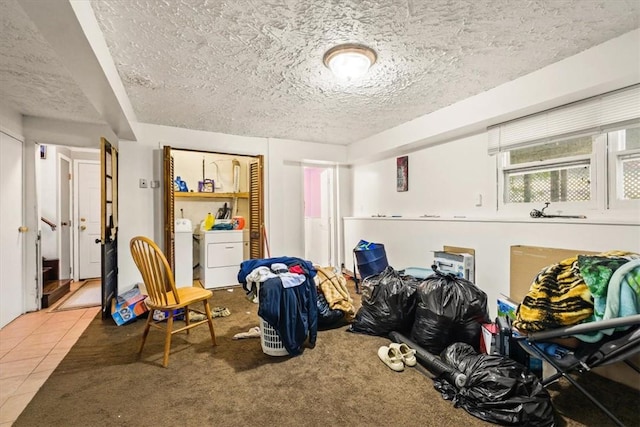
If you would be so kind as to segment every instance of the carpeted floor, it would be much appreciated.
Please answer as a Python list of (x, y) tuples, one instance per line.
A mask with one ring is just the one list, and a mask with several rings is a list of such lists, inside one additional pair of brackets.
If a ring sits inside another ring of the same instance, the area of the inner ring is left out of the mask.
[[(163, 334), (152, 329), (141, 358), (137, 359), (136, 352), (144, 322), (140, 321), (118, 327), (110, 320), (95, 319), (14, 424), (18, 426), (121, 426), (144, 425), (235, 426), (382, 426), (393, 425), (474, 426), (489, 425), (442, 398), (423, 369), (409, 368), (399, 374), (391, 370), (377, 358), (377, 348), (388, 343), (388, 339), (346, 332), (347, 326), (319, 332), (316, 347), (295, 358), (267, 356), (262, 351), (259, 338), (232, 340), (233, 335), (258, 325), (257, 306), (246, 299), (240, 287), (232, 291), (216, 290), (210, 304), (229, 308), (231, 316), (214, 318), (218, 347), (211, 347), (207, 326), (194, 329), (190, 335), (180, 334), (174, 336), (169, 368), (161, 368)], [(562, 383), (553, 393), (555, 406), (559, 413), (557, 425), (578, 426), (612, 425), (607, 418), (578, 393)], [(598, 396), (620, 414), (628, 425), (639, 425), (637, 392), (593, 375)]]

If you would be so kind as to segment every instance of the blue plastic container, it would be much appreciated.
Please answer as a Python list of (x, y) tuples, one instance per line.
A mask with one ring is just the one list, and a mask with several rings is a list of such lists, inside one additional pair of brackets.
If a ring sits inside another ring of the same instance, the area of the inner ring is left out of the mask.
[(363, 280), (368, 277), (381, 273), (389, 264), (386, 255), (384, 245), (379, 243), (372, 243), (361, 240), (354, 249), (354, 253), (360, 277)]

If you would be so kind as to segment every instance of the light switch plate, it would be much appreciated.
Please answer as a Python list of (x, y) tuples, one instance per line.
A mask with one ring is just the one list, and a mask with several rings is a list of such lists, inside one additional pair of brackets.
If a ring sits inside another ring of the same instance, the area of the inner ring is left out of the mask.
[(159, 181), (157, 180), (152, 180), (150, 183), (151, 188), (158, 188), (160, 185)]

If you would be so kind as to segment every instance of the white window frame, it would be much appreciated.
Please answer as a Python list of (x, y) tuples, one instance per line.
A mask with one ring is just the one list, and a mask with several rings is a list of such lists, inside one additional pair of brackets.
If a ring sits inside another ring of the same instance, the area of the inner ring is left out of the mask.
[(544, 213), (570, 215), (605, 214), (610, 218), (619, 216), (622, 220), (630, 216), (636, 222), (639, 218), (640, 200), (623, 200), (618, 197), (621, 185), (621, 161), (624, 157), (640, 153), (640, 149), (623, 150), (613, 141), (609, 143), (610, 132), (640, 126), (640, 83), (624, 88), (488, 127), (488, 155), (497, 155), (497, 193), (496, 208), (499, 214), (514, 214), (520, 217), (528, 210), (536, 209), (541, 210), (545, 202), (506, 203), (507, 193), (505, 174), (517, 171), (534, 171), (549, 167), (559, 167), (587, 159), (582, 156), (578, 156), (514, 165), (509, 164), (509, 152), (522, 147), (528, 147), (549, 142), (570, 140), (575, 137), (591, 135), (593, 142), (592, 155), (588, 156), (590, 164), (591, 200), (582, 202), (552, 202)]
[[(616, 131), (612, 131), (606, 134), (608, 139), (608, 170), (609, 174), (608, 181), (608, 209), (625, 211), (628, 210), (635, 210), (640, 209), (640, 199), (627, 200), (620, 198), (623, 185), (623, 178), (621, 168), (622, 161), (625, 157), (634, 156), (640, 156), (640, 148), (636, 149), (622, 149), (622, 141), (617, 141), (613, 135)], [(625, 129), (636, 127), (640, 127), (640, 125), (626, 127)]]
[(596, 213), (625, 214), (631, 211), (640, 209), (640, 199), (626, 200), (619, 198), (622, 185), (622, 176), (620, 171), (622, 158), (632, 155), (640, 155), (640, 149), (622, 150), (617, 142), (609, 136), (615, 130), (593, 135), (593, 147), (591, 155), (584, 155), (513, 165), (509, 165), (509, 150), (504, 151), (498, 155), (498, 212), (520, 216), (534, 209), (541, 210), (545, 205), (541, 202), (506, 203), (508, 192), (506, 176), (515, 171), (534, 171), (552, 167), (561, 167), (579, 163), (588, 160), (590, 166), (591, 200), (582, 202), (552, 202), (544, 213), (551, 214), (578, 215), (587, 215)]
[(590, 171), (589, 175), (590, 183), (590, 200), (584, 201), (560, 202), (552, 202), (544, 213), (551, 214), (579, 215), (597, 210), (603, 203), (599, 196), (600, 192), (598, 186), (599, 158), (603, 156), (607, 147), (601, 147), (604, 141), (597, 135), (592, 140), (592, 155), (579, 155), (556, 159), (525, 163), (514, 165), (509, 165), (509, 150), (498, 154), (498, 211), (510, 214), (517, 214), (521, 216), (524, 211), (529, 212), (535, 209), (540, 210), (546, 206), (544, 202), (507, 203), (508, 191), (506, 175), (515, 171), (522, 172), (542, 170), (552, 167), (568, 166), (581, 163), (589, 163)]

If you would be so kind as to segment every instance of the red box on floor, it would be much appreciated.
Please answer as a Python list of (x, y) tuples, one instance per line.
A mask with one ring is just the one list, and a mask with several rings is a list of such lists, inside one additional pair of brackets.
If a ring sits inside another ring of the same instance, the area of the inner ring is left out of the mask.
[(494, 323), (489, 323), (487, 324), (482, 324), (481, 330), (480, 349), (480, 353), (491, 354), (496, 354), (496, 338), (498, 334), (498, 326)]

